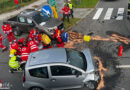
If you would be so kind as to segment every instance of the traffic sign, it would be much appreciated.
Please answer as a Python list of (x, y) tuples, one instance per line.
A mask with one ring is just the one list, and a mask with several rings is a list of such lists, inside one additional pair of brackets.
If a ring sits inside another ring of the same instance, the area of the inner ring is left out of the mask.
[(52, 15), (52, 11), (50, 6), (48, 5), (44, 5), (42, 8), (42, 12), (44, 16), (51, 16)]

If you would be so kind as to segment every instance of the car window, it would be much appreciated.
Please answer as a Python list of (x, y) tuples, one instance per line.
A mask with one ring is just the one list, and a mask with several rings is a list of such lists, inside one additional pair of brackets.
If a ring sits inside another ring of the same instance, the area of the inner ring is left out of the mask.
[(40, 67), (42, 68), (37, 68), (29, 70), (30, 75), (34, 77), (43, 78), (48, 78), (48, 74), (47, 67)]
[(83, 53), (72, 49), (66, 49), (67, 57), (67, 62), (71, 65), (75, 66), (85, 71), (86, 71), (87, 67), (87, 64), (86, 59)]
[(23, 23), (25, 23), (25, 18), (23, 17), (19, 17), (19, 21)]
[(31, 19), (27, 18), (27, 22), (28, 24), (32, 24), (33, 22)]
[(52, 76), (61, 76), (72, 75), (76, 75), (77, 72), (82, 73), (78, 71), (69, 67), (63, 66), (52, 66), (50, 67), (51, 69)]

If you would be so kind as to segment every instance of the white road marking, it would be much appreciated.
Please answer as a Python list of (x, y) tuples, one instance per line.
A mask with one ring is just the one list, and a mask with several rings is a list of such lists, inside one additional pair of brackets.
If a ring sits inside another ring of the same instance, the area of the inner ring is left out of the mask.
[(113, 8), (108, 8), (108, 9), (104, 18), (104, 20), (110, 20), (113, 10)]
[(130, 68), (130, 65), (117, 65), (116, 68)]
[(103, 8), (96, 8), (98, 9), (96, 13), (93, 18), (95, 20), (99, 18), (103, 10)]
[(119, 8), (117, 13), (117, 17), (116, 20), (123, 20), (123, 18), (124, 8)]

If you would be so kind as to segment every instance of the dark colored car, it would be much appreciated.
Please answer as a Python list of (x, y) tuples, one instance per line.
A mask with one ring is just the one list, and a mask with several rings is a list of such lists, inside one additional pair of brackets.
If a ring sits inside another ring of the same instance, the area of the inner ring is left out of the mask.
[(39, 11), (32, 9), (29, 9), (25, 10), (21, 12), (16, 16), (12, 18), (11, 18), (6, 21), (5, 22), (11, 25), (13, 29), (13, 31), (15, 35), (19, 35), (23, 32), (25, 33), (30, 31), (31, 29), (35, 27), (36, 28), (41, 32), (48, 34), (50, 36), (52, 36), (53, 35), (55, 26), (56, 26), (61, 30), (65, 29), (64, 28), (63, 22), (58, 20), (59, 19), (56, 19), (52, 17), (43, 16), (43, 13)]

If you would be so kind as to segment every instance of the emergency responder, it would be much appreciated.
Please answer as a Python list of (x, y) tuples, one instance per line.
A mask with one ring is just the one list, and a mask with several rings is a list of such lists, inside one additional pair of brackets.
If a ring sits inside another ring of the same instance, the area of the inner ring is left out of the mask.
[(53, 35), (53, 39), (57, 41), (57, 47), (64, 47), (64, 42), (62, 40), (61, 35), (61, 31), (57, 29), (59, 28), (55, 27), (55, 31)]
[(26, 40), (24, 40), (23, 45), (21, 49), (21, 54), (20, 59), (21, 57), (22, 61), (27, 61), (28, 57), (30, 53), (30, 49), (27, 45)]
[(21, 59), (20, 59), (16, 56), (15, 56), (11, 57), (11, 59), (9, 61), (9, 66), (11, 67), (10, 71), (11, 71), (12, 74), (14, 72), (12, 71), (22, 70), (20, 67), (20, 63)]
[(71, 1), (72, 0), (68, 0), (68, 5), (70, 9), (70, 15), (73, 19), (73, 5)]
[(23, 46), (22, 42), (14, 42), (14, 43), (10, 45), (9, 51), (12, 51), (10, 50), (15, 49), (17, 53), (15, 54), (20, 55), (21, 55), (21, 47)]
[(43, 49), (53, 48), (51, 46), (51, 39), (49, 38), (50, 37), (45, 34), (43, 34), (42, 37), (43, 45)]
[(20, 42), (23, 46), (25, 40), (27, 43), (28, 38), (22, 38), (17, 41)]
[(63, 13), (63, 22), (65, 18), (66, 16), (67, 18), (68, 23), (69, 21), (69, 19), (70, 9), (66, 3), (63, 8), (62, 8), (60, 13)]
[(30, 40), (27, 44), (27, 45), (30, 49), (31, 52), (34, 52), (39, 50), (38, 46), (36, 42), (32, 40)]
[(2, 42), (5, 38), (0, 34), (0, 48), (2, 48), (2, 52), (6, 50), (8, 48), (2, 44)]
[(14, 35), (13, 36), (12, 27), (10, 26), (11, 25), (4, 22), (3, 24), (5, 25), (2, 25), (2, 28), (5, 35), (7, 35), (9, 42), (9, 44), (12, 44), (12, 39), (11, 39), (12, 37), (15, 43), (16, 41), (16, 39)]
[(42, 39), (41, 36), (42, 35), (38, 33), (40, 32), (35, 28), (33, 28), (30, 32), (29, 36), (29, 40), (33, 40), (34, 41), (39, 45)]

